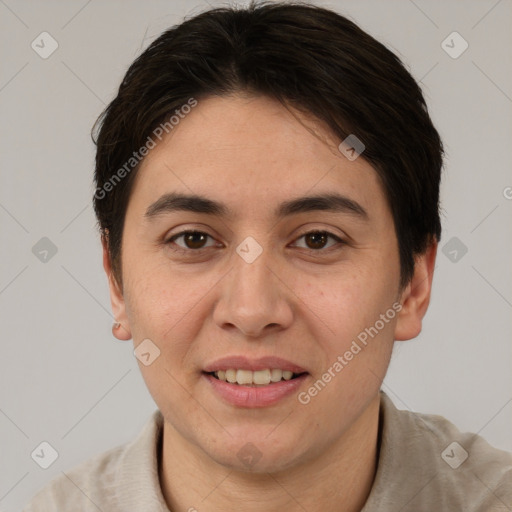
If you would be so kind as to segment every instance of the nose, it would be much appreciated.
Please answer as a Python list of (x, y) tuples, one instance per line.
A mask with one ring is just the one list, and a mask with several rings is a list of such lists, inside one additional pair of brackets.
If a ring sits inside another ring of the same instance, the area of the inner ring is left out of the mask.
[(293, 294), (290, 289), (286, 286), (284, 276), (280, 276), (277, 265), (272, 262), (271, 254), (264, 250), (262, 254), (254, 261), (249, 263), (237, 254), (234, 255), (234, 265), (221, 282), (220, 297), (216, 304), (214, 312), (214, 322), (223, 329), (239, 330), (245, 337), (259, 338), (271, 332), (282, 330), (290, 326), (293, 319), (293, 311), (291, 301)]

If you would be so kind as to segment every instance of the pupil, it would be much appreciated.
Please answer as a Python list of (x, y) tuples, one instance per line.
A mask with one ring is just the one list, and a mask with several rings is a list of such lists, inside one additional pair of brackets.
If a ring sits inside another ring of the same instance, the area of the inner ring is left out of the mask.
[(307, 240), (311, 240), (314, 242), (312, 244), (308, 244), (311, 248), (315, 248), (315, 249), (323, 247), (325, 245), (327, 237), (324, 233), (314, 233), (307, 235)]
[(201, 233), (190, 233), (185, 236), (186, 243), (189, 248), (201, 248), (205, 241), (205, 235)]

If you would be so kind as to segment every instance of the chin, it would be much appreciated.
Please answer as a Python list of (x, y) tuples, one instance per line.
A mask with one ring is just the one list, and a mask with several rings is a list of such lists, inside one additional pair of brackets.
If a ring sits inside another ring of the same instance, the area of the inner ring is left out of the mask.
[[(278, 473), (298, 464), (300, 455), (297, 450), (298, 442), (294, 442), (289, 435), (281, 433), (281, 439), (270, 439), (268, 428), (265, 433), (259, 436), (253, 435), (244, 435), (229, 437), (225, 444), (216, 443), (215, 450), (204, 450), (215, 462), (231, 470), (255, 474)], [(276, 441), (283, 443), (285, 439), (287, 441), (286, 445), (277, 445)]]

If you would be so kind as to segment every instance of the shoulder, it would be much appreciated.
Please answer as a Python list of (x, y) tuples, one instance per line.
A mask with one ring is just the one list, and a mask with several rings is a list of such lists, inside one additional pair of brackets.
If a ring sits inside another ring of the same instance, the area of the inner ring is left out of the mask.
[(63, 472), (37, 493), (22, 512), (39, 512), (73, 510), (80, 510), (84, 512), (103, 510), (111, 512), (134, 510), (138, 507), (147, 510), (164, 510), (158, 479), (157, 457), (158, 443), (163, 421), (161, 414), (157, 409), (152, 415), (136, 438), (130, 442), (121, 445), (95, 456), (68, 470)]
[(507, 511), (512, 501), (512, 454), (493, 447), (480, 435), (461, 431), (452, 423), (442, 416), (397, 409), (388, 397), (383, 392), (381, 404), (382, 435), (381, 448), (375, 483), (375, 495), (372, 490), (373, 499), (378, 498), (381, 504), (387, 501), (403, 507), (402, 511), (461, 510), (476, 512)]
[(101, 504), (113, 501), (112, 493), (115, 483), (117, 469), (128, 444), (124, 444), (93, 457), (66, 471), (62, 472), (34, 496), (23, 512), (40, 512), (52, 510), (71, 510), (79, 504), (81, 510), (87, 511), (92, 510), (97, 511)]
[(418, 453), (430, 467), (435, 468), (437, 473), (433, 487), (437, 492), (445, 494), (454, 503), (464, 504), (466, 510), (482, 511), (499, 510), (507, 510), (512, 503), (512, 454), (492, 446), (478, 433), (462, 432), (450, 421), (441, 416), (400, 411), (401, 414), (405, 415), (417, 431), (422, 433), (423, 440), (417, 443)]

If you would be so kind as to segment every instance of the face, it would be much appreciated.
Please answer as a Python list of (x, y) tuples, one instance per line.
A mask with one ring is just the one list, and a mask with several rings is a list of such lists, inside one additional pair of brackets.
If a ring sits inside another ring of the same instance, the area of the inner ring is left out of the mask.
[[(139, 364), (146, 383), (169, 428), (195, 451), (214, 463), (245, 469), (244, 453), (264, 454), (257, 468), (262, 471), (285, 469), (325, 451), (352, 430), (370, 403), (374, 401), (386, 371), (394, 339), (407, 331), (405, 310), (398, 312), (400, 270), (397, 241), (392, 216), (376, 172), (361, 156), (351, 162), (338, 149), (339, 142), (317, 121), (289, 111), (269, 98), (231, 96), (203, 99), (159, 145), (150, 151), (139, 169), (127, 209), (122, 246), (122, 294), (115, 285), (110, 286), (114, 315), (132, 336), (136, 347), (144, 340), (148, 361), (161, 352), (150, 365)], [(219, 381), (225, 370), (256, 370), (227, 373), (228, 378), (263, 383), (257, 386)], [(269, 377), (283, 381), (268, 383)]]

